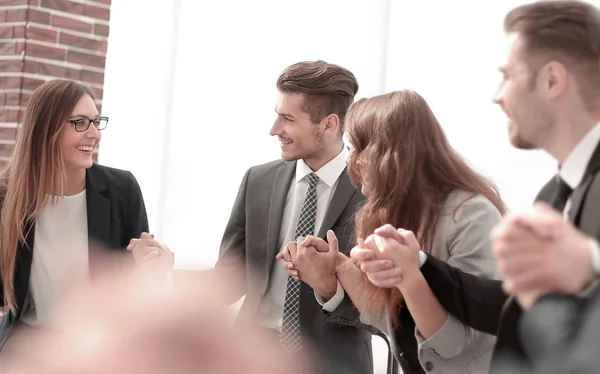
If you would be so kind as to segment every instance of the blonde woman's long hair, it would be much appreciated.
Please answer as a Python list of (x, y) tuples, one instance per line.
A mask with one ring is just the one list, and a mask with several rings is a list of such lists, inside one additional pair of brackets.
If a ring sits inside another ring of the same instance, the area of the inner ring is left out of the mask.
[(66, 186), (66, 173), (60, 141), (60, 135), (79, 100), (85, 95), (93, 96), (88, 88), (76, 82), (58, 79), (47, 82), (38, 87), (30, 97), (21, 126), (19, 127), (14, 151), (10, 160), (0, 174), (0, 201), (2, 205), (0, 212), (0, 277), (2, 284), (4, 306), (16, 313), (16, 305), (14, 285), (18, 248), (20, 244), (26, 246), (26, 238), (36, 217), (49, 200), (48, 196), (63, 196)]

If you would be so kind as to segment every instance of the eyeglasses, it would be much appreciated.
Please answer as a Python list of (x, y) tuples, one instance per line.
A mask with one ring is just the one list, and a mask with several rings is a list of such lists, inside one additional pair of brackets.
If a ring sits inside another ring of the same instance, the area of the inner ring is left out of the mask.
[(86, 132), (89, 128), (92, 122), (97, 129), (98, 130), (102, 130), (106, 128), (108, 123), (109, 117), (97, 117), (93, 119), (84, 118), (71, 120), (67, 120), (66, 122), (73, 125), (74, 129), (78, 132)]

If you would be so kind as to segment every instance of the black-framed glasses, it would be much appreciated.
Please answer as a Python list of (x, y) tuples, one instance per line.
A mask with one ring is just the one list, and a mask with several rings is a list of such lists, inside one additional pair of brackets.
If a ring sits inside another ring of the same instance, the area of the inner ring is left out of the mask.
[(108, 117), (97, 117), (93, 119), (85, 118), (71, 120), (67, 120), (66, 122), (73, 125), (74, 129), (78, 132), (84, 132), (88, 130), (91, 123), (93, 123), (97, 130), (104, 130), (107, 126), (109, 119)]

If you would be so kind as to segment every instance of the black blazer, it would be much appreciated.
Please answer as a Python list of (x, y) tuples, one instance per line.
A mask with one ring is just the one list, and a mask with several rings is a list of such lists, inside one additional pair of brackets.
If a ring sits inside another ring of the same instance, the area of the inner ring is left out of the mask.
[[(121, 250), (125, 249), (131, 239), (140, 237), (141, 233), (149, 231), (147, 216), (142, 194), (139, 186), (134, 176), (130, 172), (94, 164), (86, 172), (86, 192), (88, 235), (91, 249), (94, 243), (99, 243), (108, 248)], [(0, 347), (2, 347), (14, 323), (19, 320), (29, 288), (30, 273), (33, 256), (35, 225), (34, 223), (26, 238), (27, 246), (19, 245), (17, 251), (16, 268), (14, 282), (16, 305), (16, 315), (9, 311), (4, 317), (0, 329)], [(93, 276), (94, 266), (94, 256), (90, 255), (90, 270)], [(0, 300), (3, 300), (2, 289), (2, 283), (0, 278)]]
[[(482, 331), (497, 335), (497, 341), (491, 365), (492, 369), (498, 365), (500, 359), (507, 357), (517, 358), (529, 365), (530, 357), (519, 336), (519, 324), (523, 311), (513, 297), (509, 297), (503, 292), (500, 281), (481, 279), (461, 271), (429, 255), (421, 270), (433, 292), (443, 306), (465, 324)], [(600, 218), (598, 207), (600, 200), (600, 143), (596, 148), (588, 165), (582, 181), (571, 196), (571, 207), (569, 218), (583, 233), (600, 240)], [(550, 180), (541, 190), (535, 200), (551, 203), (557, 192), (554, 181)]]
[[(221, 272), (235, 284), (235, 294), (231, 299), (232, 303), (245, 294), (245, 299), (239, 314), (238, 322), (254, 320), (258, 308), (270, 286), (273, 267), (282, 265), (274, 259), (280, 249), (278, 243), (283, 213), (290, 185), (295, 174), (296, 162), (276, 161), (250, 168), (244, 176), (222, 240), (220, 257), (213, 271)], [(302, 283), (300, 294), (300, 321), (302, 337), (313, 346), (317, 373), (369, 374), (373, 372), (371, 345), (371, 330), (367, 331), (365, 326), (360, 324), (360, 316), (347, 294), (344, 300), (333, 313), (325, 313), (316, 300), (312, 289), (306, 283)], [(340, 251), (348, 254), (353, 245), (354, 215), (365, 200), (359, 189), (351, 184), (345, 168), (339, 178), (338, 183), (317, 236), (325, 239), (328, 228), (337, 234)]]

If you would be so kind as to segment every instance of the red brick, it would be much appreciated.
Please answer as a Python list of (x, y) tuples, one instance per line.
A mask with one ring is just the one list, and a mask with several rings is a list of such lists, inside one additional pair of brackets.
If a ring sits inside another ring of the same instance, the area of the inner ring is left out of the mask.
[(94, 67), (99, 68), (105, 68), (105, 57), (86, 53), (69, 50), (67, 59), (69, 63), (70, 62), (86, 66)]
[(100, 41), (86, 37), (71, 35), (73, 34), (61, 33), (59, 41), (62, 44), (70, 46), (78, 47), (83, 49), (87, 49), (93, 51), (102, 51), (102, 45)]
[(45, 81), (41, 79), (24, 77), (22, 85), (23, 89), (32, 91), (36, 89), (38, 87), (45, 82)]
[(58, 27), (81, 32), (91, 33), (92, 29), (92, 24), (90, 23), (80, 21), (69, 18), (56, 15), (53, 15), (51, 21), (52, 26)]
[(14, 144), (0, 144), (0, 157), (10, 157), (14, 148)]
[(48, 63), (44, 62), (45, 63), (37, 63), (37, 70), (35, 73), (42, 75), (54, 77), (59, 78), (63, 78), (75, 80), (81, 80), (81, 69), (74, 69), (58, 65)]
[(16, 38), (25, 38), (25, 32), (26, 26), (24, 25), (20, 26), (15, 26), (13, 30), (13, 37)]
[(99, 3), (103, 3), (109, 5), (111, 4), (111, 0), (93, 0)]
[(0, 106), (4, 106), (8, 105), (7, 102), (7, 94), (5, 93), (0, 92)]
[(43, 8), (62, 11), (71, 14), (75, 14), (79, 15), (83, 14), (83, 4), (67, 0), (41, 0), (39, 5)]
[(50, 64), (48, 63), (38, 63), (37, 69), (36, 73), (43, 75), (57, 77), (62, 77), (64, 76), (66, 72), (66, 68), (62, 66)]
[(0, 72), (21, 72), (22, 70), (22, 63), (20, 59), (10, 59), (8, 60), (0, 60)]
[(60, 61), (65, 61), (66, 57), (66, 50), (58, 46), (54, 47), (47, 46), (43, 45), (39, 45), (28, 41), (27, 50), (27, 56), (43, 58), (55, 60)]
[(19, 22), (26, 21), (27, 19), (27, 10), (25, 9), (10, 9), (6, 10), (6, 22)]
[(24, 66), (23, 71), (24, 73), (33, 74), (37, 74), (38, 72), (38, 63), (34, 61), (30, 61), (26, 55), (26, 59), (24, 62)]
[(24, 114), (24, 110), (20, 110), (8, 110), (7, 112), (6, 122), (11, 123), (19, 123)]
[(81, 80), (85, 81), (86, 82), (97, 84), (103, 84), (104, 78), (104, 74), (87, 70), (82, 70)]
[(28, 0), (0, 0), (0, 6), (8, 6), (25, 5), (29, 5), (29, 4)]
[(14, 28), (15, 27), (11, 26), (0, 25), (0, 39), (12, 39), (14, 34)]
[(0, 76), (0, 86), (4, 89), (18, 89), (21, 87), (21, 83), (23, 79), (22, 77), (6, 77)]
[(94, 33), (97, 35), (108, 37), (109, 35), (109, 26), (107, 25), (100, 24), (96, 23), (94, 26)]
[(0, 9), (0, 22), (6, 22), (7, 20), (7, 12), (3, 10)]
[(17, 128), (15, 127), (0, 127), (0, 139), (14, 139), (16, 135)]
[(29, 26), (26, 30), (27, 39), (38, 40), (52, 43), (56, 43), (58, 36), (58, 32), (54, 30), (47, 28), (42, 28), (35, 26)]
[(29, 11), (29, 22), (32, 22), (41, 24), (46, 25), (50, 25), (51, 23), (51, 16), (48, 12), (30, 8)]
[(91, 87), (90, 89), (95, 100), (97, 101), (102, 99), (103, 95), (103, 90), (101, 89)]
[(22, 107), (26, 107), (31, 96), (31, 93), (21, 92), (20, 106)]
[(110, 17), (110, 10), (92, 5), (90, 4), (84, 4), (83, 9), (83, 15), (97, 19), (108, 21)]
[(0, 42), (0, 56), (12, 56), (16, 55), (16, 45), (17, 43), (13, 41), (8, 41), (10, 42)]
[(21, 101), (21, 96), (22, 95), (17, 92), (8, 92), (4, 95), (5, 97), (5, 104), (3, 105), (12, 106), (19, 106), (19, 105)]

